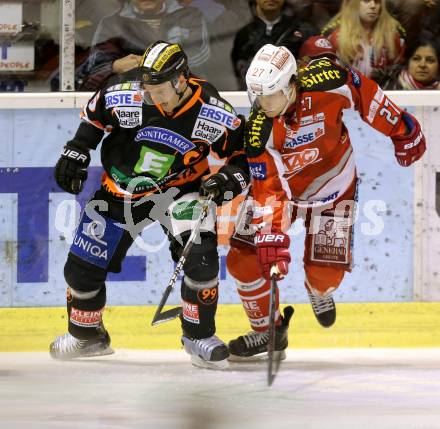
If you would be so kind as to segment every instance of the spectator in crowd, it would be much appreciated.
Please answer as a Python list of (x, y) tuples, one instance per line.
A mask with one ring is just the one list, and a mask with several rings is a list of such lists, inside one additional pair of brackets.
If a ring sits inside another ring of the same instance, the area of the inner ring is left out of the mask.
[(249, 22), (252, 17), (247, 2), (241, 2), (225, 0), (179, 0), (181, 4), (197, 8), (201, 11), (208, 25), (210, 42), (210, 48), (211, 54), (209, 60), (204, 67), (204, 76), (208, 81), (221, 90), (228, 90), (232, 91), (238, 89), (233, 67), (231, 61), (225, 61), (225, 52), (231, 52), (233, 45), (235, 35), (244, 22)]
[(120, 10), (125, 0), (106, 0), (105, 3), (100, 1), (80, 0), (75, 0), (75, 43), (86, 48), (90, 48), (96, 29), (100, 21), (106, 16), (113, 14)]
[(210, 56), (210, 49), (208, 33), (206, 22), (199, 9), (181, 4), (176, 0), (126, 0), (121, 9), (117, 12), (102, 19), (99, 24), (93, 39), (91, 53), (83, 69), (83, 82), (80, 89), (94, 91), (103, 85), (111, 75), (125, 72), (137, 66), (145, 46), (152, 43), (156, 40), (162, 39), (172, 43), (178, 43), (182, 45), (188, 55), (189, 65), (196, 75), (204, 75), (203, 68)]
[(343, 0), (286, 0), (286, 3), (295, 15), (299, 15), (303, 19), (310, 23), (317, 28), (321, 28), (339, 11), (342, 1)]
[(418, 42), (420, 32), (426, 29), (437, 38), (440, 38), (440, 0), (389, 0), (391, 7), (399, 21), (405, 29), (407, 34), (407, 49), (412, 51), (414, 47), (413, 44)]
[(367, 76), (374, 78), (378, 71), (404, 61), (405, 44), (405, 31), (398, 21), (392, 17), (387, 8), (386, 0), (343, 0), (340, 12), (322, 29), (322, 34), (328, 37), (337, 50), (338, 56), (343, 62), (354, 66)]
[(254, 17), (251, 22), (239, 30), (235, 37), (233, 48), (231, 55), (236, 75), (239, 81), (239, 89), (246, 90), (245, 76), (251, 61), (253, 57), (260, 48), (266, 44), (282, 45), (286, 47), (297, 57), (298, 51), (304, 40), (317, 32), (312, 26), (296, 17), (290, 17), (285, 14), (283, 9), (285, 5), (285, 0), (256, 0), (250, 2)]
[(440, 77), (439, 69), (440, 53), (440, 43), (430, 33), (423, 33), (421, 35), (408, 53), (409, 55), (407, 63), (403, 66), (396, 66), (391, 69), (388, 74), (379, 77), (381, 85), (384, 89), (393, 90), (440, 90), (440, 85), (439, 81)]

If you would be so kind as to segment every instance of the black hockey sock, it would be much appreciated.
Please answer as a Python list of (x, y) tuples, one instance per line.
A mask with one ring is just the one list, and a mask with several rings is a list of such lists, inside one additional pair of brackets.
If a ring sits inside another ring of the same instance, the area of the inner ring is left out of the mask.
[(218, 299), (218, 285), (211, 287), (196, 289), (189, 287), (182, 279), (181, 290), (183, 313), (181, 317), (182, 327), (184, 335), (194, 339), (208, 338), (214, 335), (216, 330), (215, 323), (215, 317)]
[(106, 301), (106, 289), (104, 285), (94, 296), (92, 291), (87, 293), (75, 291), (68, 287), (67, 294), (68, 330), (70, 334), (79, 339), (90, 339), (102, 335), (102, 316)]

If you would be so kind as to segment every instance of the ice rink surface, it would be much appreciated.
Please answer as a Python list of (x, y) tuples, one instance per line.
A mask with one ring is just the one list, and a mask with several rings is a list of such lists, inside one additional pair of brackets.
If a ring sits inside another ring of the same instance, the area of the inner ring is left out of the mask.
[(302, 350), (290, 349), (271, 388), (266, 387), (266, 363), (231, 364), (229, 369), (224, 371), (201, 370), (191, 366), (187, 355), (182, 351), (139, 351), (117, 350), (115, 355), (65, 362), (52, 361), (47, 353), (0, 353), (0, 428), (5, 429), (100, 429), (109, 428), (258, 429), (262, 428), (291, 429), (435, 429), (440, 428), (440, 349), (328, 349)]

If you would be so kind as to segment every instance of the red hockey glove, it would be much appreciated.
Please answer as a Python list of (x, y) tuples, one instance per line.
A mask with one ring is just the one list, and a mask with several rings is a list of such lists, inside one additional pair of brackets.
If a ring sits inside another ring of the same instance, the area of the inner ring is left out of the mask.
[(414, 162), (421, 158), (426, 149), (426, 141), (418, 121), (411, 115), (404, 111), (402, 117), (410, 133), (407, 135), (396, 136), (392, 138), (393, 143), (395, 147), (395, 155), (397, 160), (400, 165), (405, 167), (409, 166)]
[(255, 238), (255, 243), (257, 250), (258, 261), (260, 265), (260, 268), (264, 278), (270, 279), (271, 275), (271, 268), (274, 267), (275, 275), (278, 280), (282, 279), (288, 272), (288, 265), (291, 260), (290, 251), (289, 253), (290, 240), (289, 236), (280, 232), (276, 232), (268, 234), (266, 233), (257, 232)]

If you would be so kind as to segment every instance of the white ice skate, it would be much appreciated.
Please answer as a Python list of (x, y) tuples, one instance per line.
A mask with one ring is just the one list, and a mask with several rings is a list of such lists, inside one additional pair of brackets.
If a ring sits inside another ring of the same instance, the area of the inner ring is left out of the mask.
[(228, 363), (227, 359), (229, 355), (228, 349), (225, 343), (216, 336), (215, 335), (210, 337), (202, 339), (192, 339), (183, 335), (181, 340), (186, 352), (191, 355), (191, 361), (194, 366), (211, 369), (225, 369), (228, 367)]
[(93, 339), (81, 340), (74, 337), (69, 333), (63, 335), (56, 338), (54, 342), (50, 346), (50, 353), (53, 359), (66, 360), (84, 357), (99, 356), (113, 354), (114, 352), (110, 345), (110, 338), (106, 330), (103, 335)]

